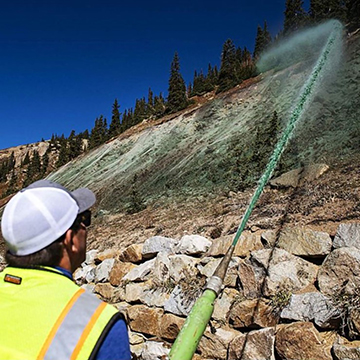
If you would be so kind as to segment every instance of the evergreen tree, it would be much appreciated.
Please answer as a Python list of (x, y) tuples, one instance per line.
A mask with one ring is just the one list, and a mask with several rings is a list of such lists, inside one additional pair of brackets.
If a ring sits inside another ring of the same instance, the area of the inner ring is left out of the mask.
[(153, 93), (151, 89), (152, 88), (149, 88), (148, 93), (148, 98), (146, 106), (146, 116), (149, 117), (153, 115), (154, 113), (154, 102)]
[(350, 32), (354, 31), (358, 28), (360, 28), (360, 0), (347, 0), (346, 5), (348, 28)]
[(236, 51), (235, 46), (232, 40), (228, 38), (223, 45), (222, 53), (221, 58), (221, 65), (219, 75), (219, 79), (218, 84), (219, 86), (217, 92), (222, 92), (227, 90), (233, 87), (238, 84), (240, 80), (237, 71), (239, 67), (239, 62), (236, 56)]
[[(346, 21), (347, 11), (347, 6), (346, 1), (342, 0), (326, 0), (328, 1), (320, 0), (310, 0), (310, 15), (313, 22), (317, 23), (323, 20), (328, 19), (337, 19), (341, 21)], [(357, 14), (357, 18), (359, 18), (359, 11)]]
[(139, 123), (146, 118), (146, 110), (147, 106), (146, 105), (146, 101), (144, 97), (140, 99), (136, 99), (136, 100), (133, 117), (133, 125)]
[(106, 118), (103, 117), (103, 115), (99, 115), (101, 116), (95, 119), (95, 123), (90, 135), (89, 142), (89, 149), (95, 148), (96, 147), (104, 143), (107, 139), (107, 131), (108, 133), (107, 126), (107, 122)]
[(267, 28), (267, 24), (265, 20), (264, 25), (264, 27), (258, 26), (257, 31), (257, 36), (256, 36), (254, 52), (253, 57), (254, 59), (258, 59), (259, 55), (270, 45), (271, 41), (271, 35)]
[(193, 80), (193, 84), (191, 96), (198, 95), (203, 95), (206, 91), (206, 87), (205, 89), (206, 84), (206, 80), (202, 71), (202, 69), (198, 75), (197, 72), (198, 71), (195, 71)]
[(59, 151), (58, 158), (56, 163), (56, 167), (59, 167), (65, 165), (70, 159), (70, 155), (69, 151), (68, 142), (66, 138), (65, 138), (63, 134), (59, 139), (58, 142), (60, 146)]
[(307, 20), (306, 13), (303, 8), (303, 0), (286, 0), (285, 10), (284, 15), (285, 16), (284, 21), (284, 35), (288, 35), (293, 32), (299, 30), (306, 24)]
[(186, 93), (186, 86), (182, 76), (180, 72), (180, 64), (179, 57), (176, 51), (171, 65), (171, 69), (169, 82), (167, 104), (167, 110), (170, 112), (175, 112), (184, 109), (188, 104)]
[(118, 103), (117, 99), (115, 99), (112, 109), (112, 119), (110, 124), (108, 133), (110, 138), (114, 137), (120, 133), (121, 129), (120, 114), (119, 109), (120, 107)]
[(48, 153), (49, 147), (46, 152), (43, 155), (41, 159), (42, 163), (41, 167), (41, 171), (42, 177), (45, 175), (46, 175), (49, 164), (49, 151)]
[(27, 170), (26, 177), (24, 181), (23, 187), (25, 187), (37, 180), (40, 179), (41, 173), (41, 159), (39, 154), (37, 150), (34, 150), (28, 167)]
[(29, 164), (30, 163), (30, 159), (29, 152), (27, 152), (23, 160), (21, 165), (24, 166)]
[(165, 105), (165, 101), (162, 95), (162, 93), (160, 93), (159, 96), (155, 96), (154, 99), (154, 115), (158, 118), (159, 118), (164, 115), (166, 107)]

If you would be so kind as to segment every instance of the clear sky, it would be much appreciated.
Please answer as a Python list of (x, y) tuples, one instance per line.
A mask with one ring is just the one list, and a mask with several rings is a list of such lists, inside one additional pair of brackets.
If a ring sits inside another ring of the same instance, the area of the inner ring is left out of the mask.
[(236, 45), (253, 51), (257, 27), (267, 21), (268, 27), (273, 36), (279, 32), (283, 24), (285, 0), (255, 0), (251, 1), (239, 0), (216, 1), (210, 0), (183, 0), (176, 2), (157, 0), (150, 1), (90, 0), (0, 0), (0, 112), (1, 126), (0, 149), (39, 141), (43, 138), (48, 139), (54, 134), (69, 136), (72, 129), (77, 133), (93, 127), (95, 118), (102, 114), (110, 121), (112, 104), (117, 97), (121, 111), (134, 106), (136, 98), (147, 97), (149, 86), (156, 96), (160, 91), (166, 97), (171, 63), (176, 50), (180, 58), (181, 73), (187, 84), (193, 80), (194, 69), (206, 72), (209, 63), (219, 66), (222, 46), (226, 39), (231, 38)]

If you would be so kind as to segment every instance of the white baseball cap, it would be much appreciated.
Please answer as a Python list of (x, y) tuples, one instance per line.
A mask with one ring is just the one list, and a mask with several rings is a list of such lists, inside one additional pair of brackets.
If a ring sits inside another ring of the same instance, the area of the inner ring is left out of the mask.
[(80, 188), (71, 192), (59, 184), (48, 180), (39, 180), (19, 192), (9, 201), (4, 210), (1, 222), (1, 226), (2, 234), (8, 249), (13, 255), (24, 256), (38, 251), (44, 248), (62, 236), (73, 224), (78, 214), (87, 210), (95, 203), (96, 199), (94, 193), (90, 190), (86, 188)]

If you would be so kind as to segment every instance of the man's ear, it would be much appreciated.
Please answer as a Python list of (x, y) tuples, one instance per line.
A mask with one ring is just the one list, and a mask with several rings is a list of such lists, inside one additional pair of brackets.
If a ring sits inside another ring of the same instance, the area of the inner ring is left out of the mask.
[(75, 233), (72, 229), (68, 229), (65, 234), (64, 244), (66, 249), (74, 251), (73, 250), (74, 242), (73, 240)]

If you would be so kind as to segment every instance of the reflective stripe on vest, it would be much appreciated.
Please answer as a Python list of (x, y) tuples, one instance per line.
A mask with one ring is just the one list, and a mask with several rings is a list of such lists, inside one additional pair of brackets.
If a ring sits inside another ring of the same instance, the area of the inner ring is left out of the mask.
[(79, 353), (88, 335), (107, 304), (90, 294), (86, 293), (84, 289), (79, 289), (74, 295), (62, 312), (54, 325), (39, 354), (38, 359), (43, 359), (47, 360), (54, 359), (75, 359)]

